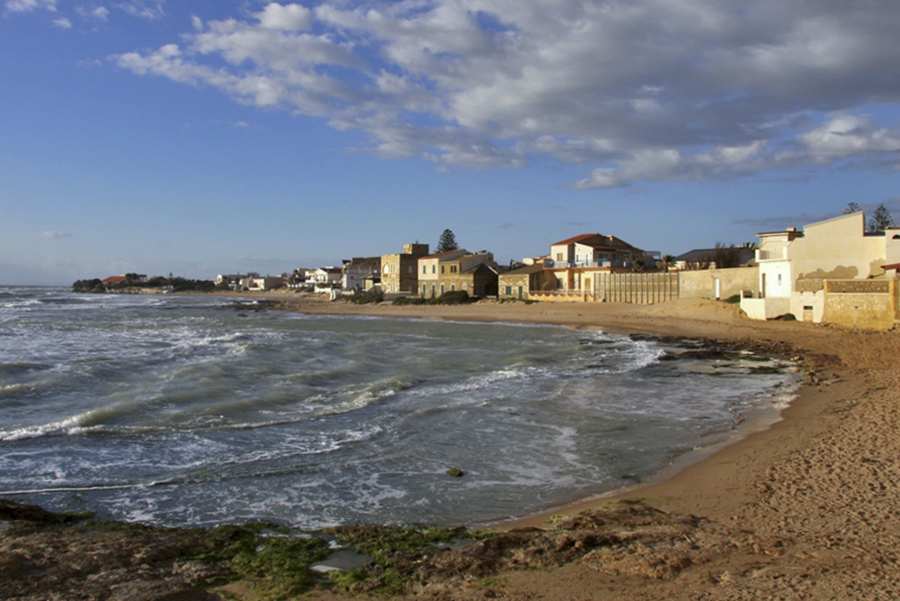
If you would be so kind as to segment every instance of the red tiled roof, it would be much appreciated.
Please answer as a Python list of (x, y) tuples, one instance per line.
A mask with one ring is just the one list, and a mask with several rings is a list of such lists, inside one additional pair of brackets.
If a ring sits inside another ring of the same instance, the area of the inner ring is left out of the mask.
[[(636, 248), (628, 243), (612, 235), (607, 236), (597, 233), (591, 234), (583, 234), (551, 245), (551, 246), (566, 245), (574, 243), (582, 243), (587, 246), (591, 246), (595, 248)], [(596, 237), (600, 241), (594, 242), (583, 242)]]
[(582, 234), (566, 240), (561, 241), (551, 245), (552, 246), (563, 245), (567, 245), (573, 243), (578, 242), (584, 239), (596, 236), (602, 236), (598, 233), (591, 233), (587, 234)]
[(117, 284), (122, 283), (126, 281), (126, 276), (111, 276), (101, 281), (105, 284)]

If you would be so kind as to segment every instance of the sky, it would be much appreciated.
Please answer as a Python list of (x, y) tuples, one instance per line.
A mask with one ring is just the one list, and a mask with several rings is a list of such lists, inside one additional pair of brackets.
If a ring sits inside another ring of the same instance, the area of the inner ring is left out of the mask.
[(451, 229), (462, 248), (492, 251), (499, 263), (547, 254), (551, 243), (584, 233), (612, 234), (640, 248), (677, 256), (692, 249), (756, 241), (757, 234), (837, 216), (852, 201), (870, 215), (882, 202), (900, 223), (900, 7), (897, 0), (311, 0), (293, 4), (251, 0), (0, 0), (0, 285), (58, 284), (130, 272), (212, 279), (221, 272), (282, 273), (300, 267), (339, 265), (343, 259), (400, 252), (405, 242), (437, 243), (443, 229)]

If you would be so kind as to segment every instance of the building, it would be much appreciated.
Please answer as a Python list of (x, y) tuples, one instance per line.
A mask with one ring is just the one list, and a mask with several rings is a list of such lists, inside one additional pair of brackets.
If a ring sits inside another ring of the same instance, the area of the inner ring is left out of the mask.
[(340, 288), (342, 284), (343, 272), (342, 268), (332, 266), (320, 267), (307, 273), (307, 281), (308, 285), (313, 286), (316, 293), (327, 292)]
[(291, 274), (286, 277), (286, 286), (290, 288), (304, 288), (307, 284), (307, 274), (309, 270), (305, 268), (295, 268)]
[(371, 280), (371, 276), (375, 275), (380, 273), (382, 260), (381, 256), (363, 258), (357, 257), (343, 262), (341, 282), (341, 286), (344, 291), (365, 291), (367, 277)]
[(251, 277), (247, 279), (247, 284), (246, 288), (251, 291), (267, 291), (283, 287), (285, 283), (283, 276), (273, 276), (267, 275), (265, 276)]
[[(770, 319), (789, 314), (804, 321), (837, 323), (861, 327), (890, 318), (892, 325), (894, 310), (875, 297), (851, 297), (850, 294), (897, 294), (884, 267), (900, 262), (900, 228), (889, 228), (883, 233), (872, 234), (865, 231), (865, 218), (863, 212), (855, 212), (804, 226), (802, 232), (792, 227), (783, 231), (760, 233), (756, 257), (759, 268), (758, 290), (744, 292), (740, 308), (753, 319)], [(855, 304), (842, 306), (852, 300)]]
[(542, 263), (533, 263), (499, 274), (498, 280), (498, 299), (509, 299), (528, 300), (530, 291), (543, 290), (547, 285), (549, 279)]
[(418, 279), (420, 296), (428, 298), (437, 297), (447, 292), (464, 291), (472, 297), (496, 296), (497, 290), (499, 269), (493, 258), (493, 254), (485, 251), (471, 253), (463, 248), (457, 250), (425, 256), (418, 259)]
[(642, 250), (614, 236), (605, 236), (598, 233), (580, 235), (550, 245), (550, 257), (544, 260), (544, 267), (548, 269), (555, 280), (553, 287), (558, 290), (592, 292), (597, 272), (626, 272), (638, 269), (655, 268), (660, 253)]
[(749, 265), (755, 258), (754, 250), (746, 246), (739, 247), (724, 247), (701, 249), (694, 249), (675, 257), (671, 268), (679, 271), (707, 269), (728, 268)]
[(387, 294), (404, 293), (415, 294), (418, 289), (418, 259), (429, 254), (429, 244), (412, 243), (414, 244), (404, 244), (402, 253), (381, 256), (381, 287), (383, 292)]

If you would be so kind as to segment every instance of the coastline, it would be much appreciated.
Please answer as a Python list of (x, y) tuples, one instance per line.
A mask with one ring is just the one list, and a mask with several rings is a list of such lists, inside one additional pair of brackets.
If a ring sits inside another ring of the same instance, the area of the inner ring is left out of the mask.
[[(692, 312), (702, 313), (706, 319), (687, 327), (683, 307), (677, 310), (681, 314), (676, 321), (669, 320), (668, 311), (663, 312), (666, 323), (662, 323), (653, 315), (660, 313), (659, 307), (627, 305), (558, 305), (549, 307), (519, 303), (482, 302), (459, 306), (427, 306), (357, 305), (313, 298), (304, 300), (272, 299), (267, 302), (267, 309), (318, 315), (350, 315), (392, 318), (457, 320), (472, 322), (517, 323), (556, 325), (578, 329), (595, 329), (625, 335), (639, 333), (663, 337), (690, 338), (733, 343), (737, 346), (760, 346), (758, 337), (736, 336), (711, 336), (718, 323), (732, 323), (741, 319), (738, 308), (714, 301), (691, 301)], [(618, 502), (641, 499), (661, 509), (680, 510), (685, 509), (673, 499), (695, 493), (698, 481), (709, 487), (720, 475), (715, 466), (720, 454), (735, 446), (745, 445), (755, 453), (757, 446), (771, 444), (765, 437), (757, 438), (778, 424), (805, 412), (791, 407), (805, 406), (821, 393), (821, 389), (802, 382), (788, 406), (779, 410), (766, 410), (767, 415), (756, 415), (735, 427), (728, 436), (673, 459), (670, 465), (646, 481), (572, 501), (534, 514), (487, 524), (488, 528), (506, 531), (523, 528), (546, 527), (551, 519), (561, 514), (573, 514)], [(782, 348), (756, 349), (762, 352), (786, 356), (788, 349)], [(731, 454), (745, 453), (744, 449), (734, 449)], [(807, 364), (800, 369), (818, 369)], [(639, 324), (641, 314), (646, 318)]]
[[(492, 301), (460, 306), (357, 305), (277, 294), (234, 293), (222, 295), (262, 301), (260, 308), (319, 315), (345, 315), (557, 325), (586, 329), (710, 340), (797, 357), (805, 373), (805, 382), (777, 421), (757, 428), (743, 424), (732, 438), (682, 458), (652, 481), (575, 502), (544, 513), (496, 525), (494, 540), (417, 557), (404, 569), (414, 586), (406, 598), (469, 600), (488, 598), (560, 601), (571, 599), (819, 599), (895, 598), (900, 577), (900, 522), (900, 374), (900, 335), (898, 331), (874, 333), (792, 322), (754, 322), (742, 316), (736, 306), (708, 300), (679, 300), (657, 305), (503, 303)], [(22, 547), (0, 515), (0, 577), (16, 578), (10, 562), (27, 575), (30, 558), (17, 559)], [(168, 560), (160, 578), (186, 587), (203, 580)], [(238, 583), (188, 599), (256, 598), (249, 588)], [(351, 597), (334, 589), (314, 589), (309, 597), (322, 600), (369, 599), (359, 589)], [(62, 563), (63, 550), (48, 553), (41, 561)], [(46, 589), (33, 596), (16, 598), (47, 598)]]

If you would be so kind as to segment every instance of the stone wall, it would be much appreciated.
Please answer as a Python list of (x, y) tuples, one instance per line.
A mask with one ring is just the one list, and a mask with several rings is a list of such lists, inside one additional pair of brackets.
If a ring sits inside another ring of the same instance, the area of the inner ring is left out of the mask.
[(804, 279), (798, 281), (797, 290), (791, 298), (791, 312), (799, 320), (817, 323), (826, 323), (854, 329), (873, 330), (887, 330), (893, 328), (900, 315), (900, 299), (898, 295), (898, 280), (875, 280), (865, 279), (840, 280)]
[(740, 295), (743, 290), (754, 290), (754, 296), (758, 296), (759, 282), (759, 270), (756, 266), (725, 269), (717, 269), (686, 271), (678, 271), (679, 283), (679, 297), (684, 298), (699, 298), (716, 299), (716, 281), (719, 281), (719, 294), (718, 298), (725, 299), (735, 295)]

